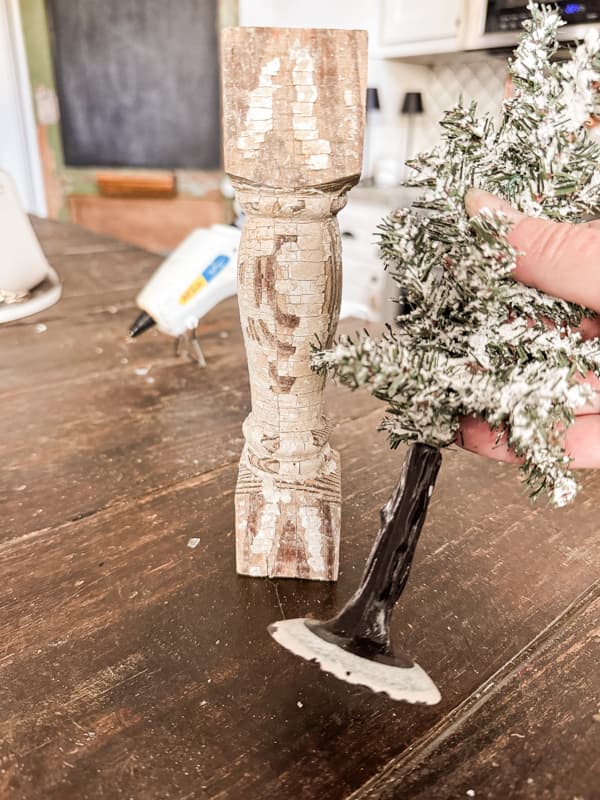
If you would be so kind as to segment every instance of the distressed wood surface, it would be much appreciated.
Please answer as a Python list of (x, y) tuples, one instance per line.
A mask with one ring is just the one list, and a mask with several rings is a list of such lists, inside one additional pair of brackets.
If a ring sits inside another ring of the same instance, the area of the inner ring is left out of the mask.
[(475, 698), (462, 709), (462, 713), (442, 727), (409, 758), (400, 759), (367, 787), (353, 795), (353, 800), (396, 800), (398, 787), (402, 786), (402, 797), (423, 800), (467, 797), (554, 800), (569, 798), (592, 800), (600, 796), (600, 702), (598, 668), (600, 649), (600, 584), (599, 580), (565, 614), (563, 619), (504, 669), (484, 691), (481, 698)]
[(252, 408), (244, 424), (245, 441), (235, 498), (237, 569), (241, 575), (336, 580), (339, 567), (341, 500), (339, 456), (329, 443), (329, 425), (324, 404), (324, 376), (313, 373), (310, 366), (311, 346), (316, 340), (329, 347), (338, 322), (341, 297), (341, 241), (336, 215), (345, 204), (347, 190), (358, 181), (362, 160), (366, 67), (366, 31), (259, 28), (228, 28), (222, 34), (223, 121), (225, 166), (247, 217), (238, 255), (238, 297), (250, 379)]
[[(339, 584), (235, 576), (234, 496), (243, 420), (250, 405), (242, 339), (234, 301), (225, 301), (204, 319), (201, 334), (209, 368), (173, 359), (172, 341), (155, 332), (126, 345), (124, 337), (137, 288), (157, 263), (144, 253), (68, 226), (45, 223), (36, 226), (68, 289), (64, 302), (36, 317), (0, 328), (0, 575), (0, 798), (14, 800), (162, 800), (172, 798), (328, 799), (461, 798), (469, 789), (490, 800), (596, 799), (598, 784), (598, 599), (600, 478), (590, 472), (577, 503), (559, 512), (528, 504), (514, 469), (458, 451), (446, 454), (409, 585), (393, 623), (394, 639), (429, 671), (443, 693), (442, 704), (431, 708), (408, 707), (336, 681), (278, 647), (266, 633), (267, 624), (283, 616), (332, 616), (356, 586), (377, 528), (379, 512), (398, 476), (402, 453), (389, 451), (382, 435), (374, 433), (381, 410), (371, 398), (327, 385), (332, 421), (331, 441), (344, 465), (341, 563)], [(95, 295), (89, 272), (103, 283)], [(72, 248), (89, 253), (81, 261)]]
[(231, 175), (257, 186), (296, 190), (327, 186), (345, 179), (352, 185), (359, 176), (362, 168), (367, 62), (367, 32), (358, 30), (252, 27), (224, 28), (221, 43), (223, 103), (223, 130), (225, 169)]

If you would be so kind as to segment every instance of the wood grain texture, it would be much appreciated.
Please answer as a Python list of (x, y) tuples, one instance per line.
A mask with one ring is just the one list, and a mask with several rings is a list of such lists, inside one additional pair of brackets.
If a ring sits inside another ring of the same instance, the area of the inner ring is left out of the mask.
[[(242, 424), (250, 403), (241, 333), (234, 300), (224, 302), (203, 321), (207, 370), (173, 358), (171, 340), (151, 332), (125, 348), (124, 337), (137, 286), (126, 300), (128, 270), (141, 284), (156, 263), (139, 250), (108, 243), (101, 259), (101, 238), (73, 227), (44, 223), (36, 226), (69, 288), (68, 313), (61, 313), (62, 302), (35, 318), (0, 327), (0, 419), (4, 422), (0, 442), (0, 797), (12, 800), (103, 800), (176, 798), (342, 800), (381, 774), (381, 779), (362, 789), (365, 798), (455, 798), (471, 789), (488, 800), (597, 799), (598, 763), (597, 579), (600, 561), (597, 515), (600, 475), (589, 473), (576, 504), (559, 511), (529, 504), (513, 468), (458, 451), (446, 453), (410, 581), (393, 623), (393, 639), (429, 671), (444, 695), (441, 705), (430, 708), (407, 707), (337, 681), (279, 648), (266, 633), (267, 624), (284, 616), (328, 617), (341, 607), (358, 582), (378, 524), (378, 512), (399, 475), (402, 452), (392, 452), (375, 429), (382, 410), (370, 397), (327, 385), (332, 421), (331, 441), (344, 465), (341, 562), (339, 584), (286, 580), (253, 580), (235, 575), (234, 497)], [(94, 306), (87, 265), (106, 285)], [(82, 260), (73, 249), (91, 252)]]
[(598, 668), (600, 644), (600, 585), (598, 581), (540, 640), (537, 647), (528, 649), (487, 687), (461, 717), (441, 730), (408, 759), (387, 769), (384, 775), (353, 795), (353, 800), (396, 800), (399, 786), (406, 800), (427, 800), (434, 796), (440, 800), (470, 796), (487, 800), (562, 800), (566, 797), (594, 800), (600, 793), (600, 674)]

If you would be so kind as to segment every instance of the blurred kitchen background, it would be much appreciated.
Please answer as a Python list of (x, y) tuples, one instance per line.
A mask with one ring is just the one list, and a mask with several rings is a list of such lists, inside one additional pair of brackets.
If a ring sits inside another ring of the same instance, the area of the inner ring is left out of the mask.
[[(0, 167), (13, 175), (24, 207), (33, 214), (72, 221), (163, 254), (171, 250), (194, 228), (232, 221), (235, 213), (231, 192), (221, 170), (218, 32), (225, 25), (367, 28), (370, 40), (368, 125), (363, 178), (340, 217), (344, 246), (344, 278), (372, 319), (380, 318), (385, 290), (373, 234), (380, 219), (393, 208), (410, 203), (410, 194), (399, 186), (406, 173), (403, 161), (437, 141), (439, 115), (462, 95), (466, 101), (476, 100), (481, 111), (498, 111), (504, 92), (507, 58), (517, 39), (527, 0), (268, 0), (0, 0)], [(568, 25), (563, 29), (564, 39), (576, 39), (599, 19), (600, 2), (559, 2)]]

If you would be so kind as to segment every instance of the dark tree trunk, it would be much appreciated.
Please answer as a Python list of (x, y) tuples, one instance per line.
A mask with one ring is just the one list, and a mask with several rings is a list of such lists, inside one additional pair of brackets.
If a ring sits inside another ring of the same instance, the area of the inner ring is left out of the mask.
[[(400, 479), (390, 499), (381, 510), (381, 526), (358, 590), (338, 615), (327, 622), (309, 624), (312, 631), (319, 636), (359, 655), (383, 661), (394, 659), (390, 638), (390, 615), (407, 582), (418, 539), (426, 517), (429, 502), (441, 463), (440, 449), (416, 442), (409, 449)], [(409, 666), (412, 662), (407, 659), (404, 665)]]

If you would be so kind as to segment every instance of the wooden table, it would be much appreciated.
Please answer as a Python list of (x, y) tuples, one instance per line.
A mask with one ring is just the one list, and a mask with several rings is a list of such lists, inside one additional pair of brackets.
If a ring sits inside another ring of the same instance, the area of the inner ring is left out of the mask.
[(172, 340), (153, 331), (130, 343), (125, 332), (135, 314), (134, 295), (160, 260), (156, 256), (69, 225), (40, 221), (35, 224), (46, 252), (64, 281), (64, 299), (42, 315), (0, 327), (0, 610), (0, 798), (64, 800), (202, 798), (369, 800), (460, 798), (594, 800), (600, 797), (600, 581), (600, 474), (587, 474), (577, 503), (559, 512), (528, 504), (513, 467), (487, 462), (460, 451), (447, 453), (409, 586), (395, 620), (395, 638), (431, 673), (443, 692), (442, 704), (429, 708), (407, 706), (339, 682), (276, 646), (265, 631), (268, 623), (284, 616), (331, 615), (355, 587), (378, 523), (378, 511), (399, 474), (402, 453), (389, 451), (383, 435), (374, 433), (382, 409), (368, 396), (331, 386), (332, 444), (341, 451), (343, 470), (343, 540), (341, 576), (338, 585), (241, 578), (234, 573), (233, 492), (249, 397), (236, 301), (224, 302), (203, 320), (200, 333), (209, 365), (205, 370), (174, 356)]

